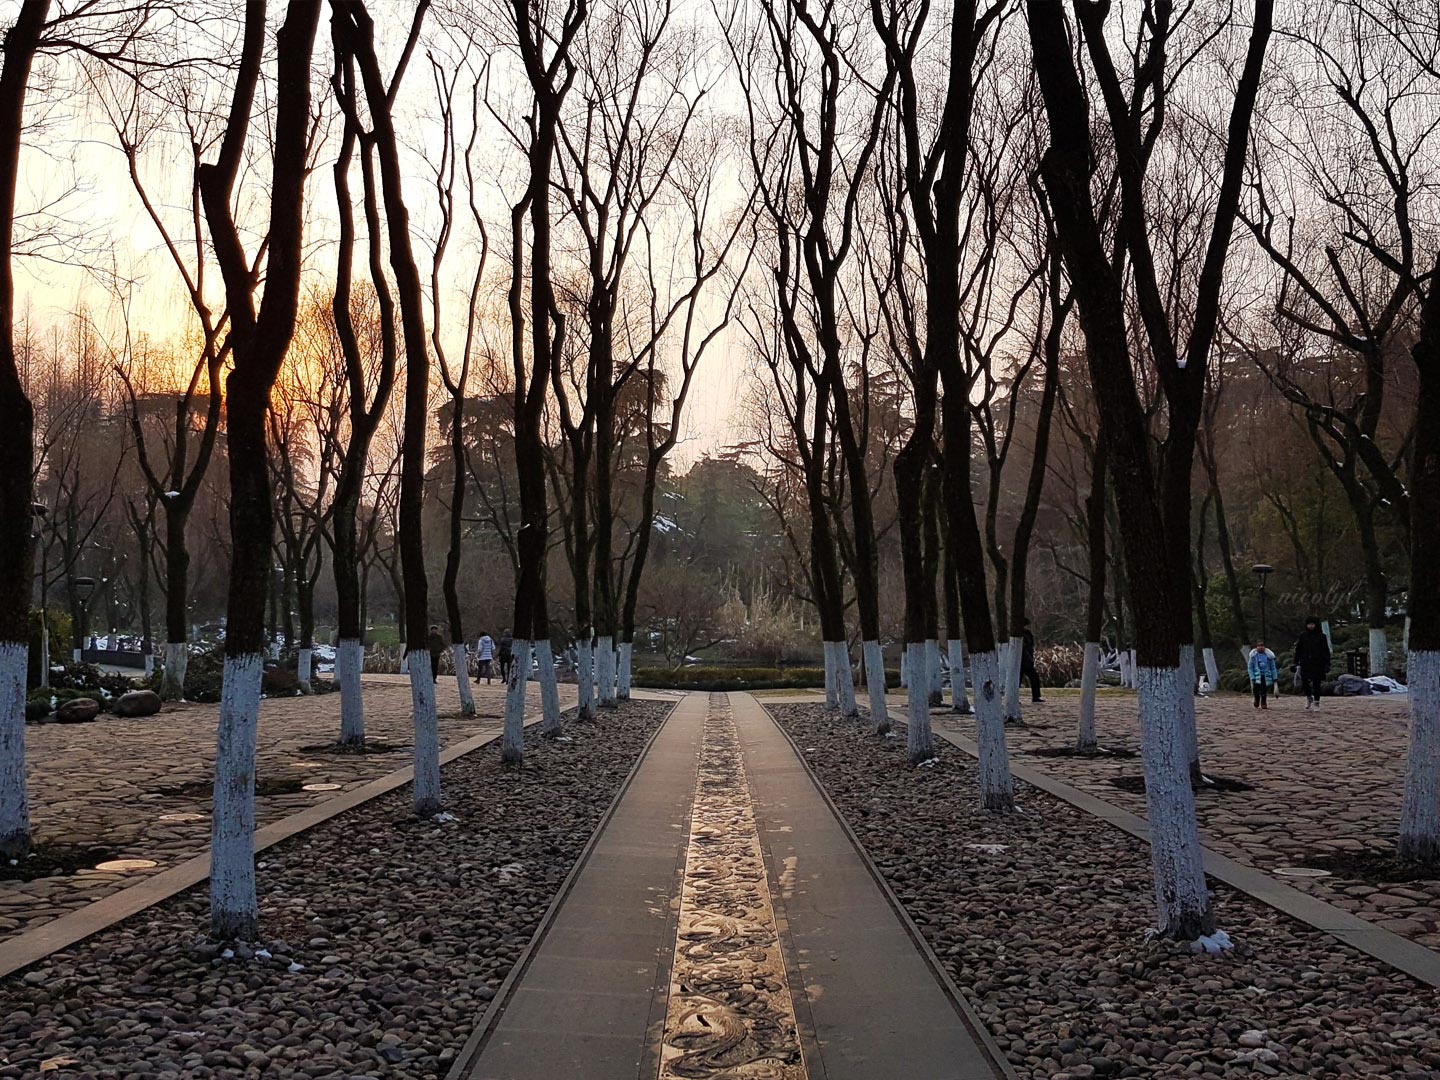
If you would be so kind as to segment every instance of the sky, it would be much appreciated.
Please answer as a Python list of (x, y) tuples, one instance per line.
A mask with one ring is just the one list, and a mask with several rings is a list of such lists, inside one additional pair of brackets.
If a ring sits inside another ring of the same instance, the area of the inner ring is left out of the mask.
[[(17, 307), (42, 326), (83, 308), (113, 350), (123, 357), (128, 333), (175, 339), (198, 325), (176, 268), (130, 179), (111, 118), (128, 114), (132, 131), (144, 131), (138, 169), (150, 201), (170, 231), (193, 275), (196, 263), (190, 217), (191, 131), (212, 144), (221, 130), (217, 118), (181, 132), (182, 111), (172, 104), (160, 109), (152, 96), (134, 97), (128, 84), (61, 59), (40, 69), (29, 99), (17, 205), (21, 243), (32, 255), (17, 262)], [(416, 258), (428, 291), (433, 240), (440, 226), (434, 175), (444, 144), (430, 55), (447, 71), (459, 68), (455, 122), (461, 150), (471, 136), (470, 85), (483, 71), (493, 112), (506, 117), (519, 82), (499, 49), (481, 42), (461, 42), (433, 19), (405, 75), (396, 110)], [(726, 333), (715, 342), (696, 374), (674, 463), (683, 468), (704, 454), (721, 451), (745, 436), (736, 420), (748, 368), (740, 337)], [(503, 291), (509, 276), (508, 207), (523, 183), (520, 157), (496, 116), (482, 103), (474, 139), (475, 197), (491, 239), (488, 304), (503, 311)], [(333, 279), (337, 223), (331, 170), (340, 131), (333, 100), (325, 83), (331, 62), (327, 23), (323, 18), (316, 45), (314, 105), (325, 117), (308, 189), (306, 270), (309, 287), (325, 290)], [(462, 175), (456, 195), (462, 210), (444, 265), (442, 327), (447, 353), (457, 356), (463, 342), (466, 295), (480, 245), (463, 205), (468, 196)], [(268, 208), (263, 192), (269, 165), (253, 148), (264, 146), (264, 101), (258, 102), (239, 202), (241, 223), (260, 224)], [(228, 103), (228, 86), (209, 74), (168, 80), (165, 90), (217, 115)], [(388, 2), (371, 4), (379, 28), (382, 69), (391, 71), (407, 23), (382, 17)], [(216, 310), (223, 307), (218, 270), (206, 266), (206, 292)], [(0, 0), (0, 27), (13, 19), (14, 0)], [(704, 308), (702, 318), (714, 318), (719, 296)], [(503, 344), (508, 327), (491, 326), (491, 334)], [(350, 179), (357, 198), (361, 187), (358, 166)], [(238, 27), (221, 24), (215, 34), (238, 34)], [(219, 53), (234, 52), (235, 43), (217, 42)], [(246, 248), (254, 252), (258, 237), (252, 228)], [(662, 221), (656, 247), (667, 244)], [(738, 184), (725, 197), (738, 199)], [(203, 158), (214, 160), (213, 144)], [(363, 232), (357, 246), (363, 260)]]

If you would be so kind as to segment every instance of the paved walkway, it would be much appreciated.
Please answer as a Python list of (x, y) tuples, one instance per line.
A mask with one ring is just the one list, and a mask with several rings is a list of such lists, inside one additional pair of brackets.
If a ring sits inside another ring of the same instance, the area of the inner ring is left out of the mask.
[(779, 729), (749, 695), (691, 695), (677, 708), (653, 744), (511, 987), (503, 989), (450, 1076), (472, 1080), (523, 1080), (582, 1075), (588, 1080), (762, 1075), (780, 1080), (990, 1080), (1001, 1076), (962, 1007), (935, 971)]

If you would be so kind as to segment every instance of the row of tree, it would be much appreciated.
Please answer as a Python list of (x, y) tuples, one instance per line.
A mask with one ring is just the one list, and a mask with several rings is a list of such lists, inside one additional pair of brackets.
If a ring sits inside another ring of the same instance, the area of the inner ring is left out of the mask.
[[(184, 291), (195, 330), (171, 423), (147, 421), (132, 342), (116, 350), (145, 514), (163, 516), (168, 678), (184, 680), (188, 540), (223, 431), (229, 571), (214, 827), (213, 930), (224, 937), (254, 932), (253, 760), (267, 598), (279, 590), (312, 596), (329, 551), (336, 599), (343, 741), (362, 741), (363, 580), (376, 506), (394, 499), (393, 583), (403, 611), (416, 733), (416, 813), (440, 807), (424, 522), (427, 461), (450, 478), (443, 597), (458, 662), (466, 639), (459, 585), (467, 502), (477, 500), (514, 565), (515, 676), (508, 689), (502, 756), (519, 762), (526, 683), (535, 656), (547, 732), (559, 727), (548, 578), (555, 549), (570, 573), (582, 714), (627, 694), (639, 594), (657, 529), (662, 478), (703, 356), (738, 342), (762, 380), (750, 449), (822, 637), (829, 704), (857, 716), (850, 640), (858, 639), (874, 727), (885, 730), (882, 601), (899, 547), (909, 758), (928, 759), (946, 639), (956, 708), (966, 709), (967, 656), (986, 809), (1013, 806), (1004, 721), (1018, 718), (1022, 644), (1033, 603), (1032, 549), (1059, 544), (1041, 517), (1062, 518), (1084, 554), (1086, 662), (1078, 739), (1089, 744), (1105, 609), (1133, 643), (1161, 930), (1188, 939), (1212, 930), (1189, 778), (1200, 771), (1193, 694), (1197, 647), (1214, 677), (1207, 542), (1216, 537), (1234, 633), (1247, 636), (1222, 471), (1227, 429), (1285, 401), (1344, 499), (1365, 569), (1372, 667), (1384, 671), (1393, 554), (1408, 555), (1413, 734), (1400, 848), (1406, 857), (1440, 858), (1440, 615), (1422, 544), (1436, 527), (1438, 451), (1423, 421), (1433, 407), (1435, 194), (1427, 165), (1437, 73), (1433, 15), (1417, 5), (1291, 5), (1277, 34), (1271, 0), (1240, 12), (1227, 5), (959, 2), (945, 8), (887, 0), (735, 0), (709, 30), (670, 6), (580, 1), (436, 10), (421, 0), (405, 27), (378, 29), (360, 0), (332, 0), (328, 60), (317, 58), (319, 4), (288, 4), (269, 53), (266, 6), (250, 4), (232, 42), (201, 35), (230, 65), (184, 49), (191, 11), (166, 5), (26, 2), (4, 42), (0, 311), (1, 558), (27, 571), (0, 592), (0, 842), (13, 852), (28, 843), (21, 726), (33, 552), (34, 420), (14, 313), (15, 192), (32, 63), (74, 62), (124, 158), (133, 191)], [(1326, 552), (1322, 510), (1307, 541), (1290, 492), (1266, 493), (1299, 552)], [(73, 513), (62, 551), (84, 551), (80, 486), (57, 495), (46, 532)], [(422, 54), (431, 79), (416, 151), (406, 101)], [(501, 498), (473, 473), (473, 449), (489, 438), (496, 450)], [(151, 194), (160, 160), (172, 174), (179, 149), (189, 200)], [(323, 191), (333, 236), (305, 226)], [(327, 286), (306, 298), (307, 259)], [(393, 445), (395, 469), (371, 462)]]

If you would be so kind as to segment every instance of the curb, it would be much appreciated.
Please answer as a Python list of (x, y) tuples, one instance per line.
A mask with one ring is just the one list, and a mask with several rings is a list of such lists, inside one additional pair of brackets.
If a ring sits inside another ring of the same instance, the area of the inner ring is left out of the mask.
[[(19, 971), (209, 879), (211, 849), (207, 846), (203, 852), (94, 902), (0, 943), (0, 980)], [(255, 854), (413, 781), (413, 764), (377, 778), (266, 825), (255, 832), (254, 847)], [(478, 733), (441, 751), (439, 761), (441, 767), (500, 738), (503, 731)], [(524, 721), (527, 728), (543, 718), (537, 715)]]
[(546, 910), (534, 932), (459, 1052), (446, 1076), (446, 1080), (464, 1080), (473, 1070), (507, 1006), (516, 986), (524, 976), (584, 868), (587, 864), (619, 805), (648, 756), (651, 748), (670, 720), (675, 708), (683, 698), (677, 698), (661, 722), (649, 736), (632, 766)]
[(1018, 1080), (1019, 1076), (984, 1023), (944, 967), (834, 802), (816, 775), (791, 735), (766, 708), (763, 700), (752, 697), (795, 754), (811, 783), (858, 855), (868, 874), (873, 879), (964, 1024), (989, 1058), (997, 1076), (1009, 1080)]

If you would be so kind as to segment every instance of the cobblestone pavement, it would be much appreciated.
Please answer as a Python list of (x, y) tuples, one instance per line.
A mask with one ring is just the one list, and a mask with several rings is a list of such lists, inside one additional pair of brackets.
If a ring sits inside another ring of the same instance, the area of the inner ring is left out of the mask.
[[(154, 870), (111, 873), (90, 869), (27, 881), (0, 881), (0, 941), (135, 883), (145, 873), (155, 873), (203, 852), (209, 846), (209, 784), (213, 768), (218, 705), (167, 704), (159, 715), (134, 720), (103, 716), (88, 725), (27, 725), (26, 746), (32, 824), (37, 845), (64, 844), (94, 849), (94, 862), (142, 858), (158, 863)], [(325, 753), (339, 733), (340, 694), (264, 700), (257, 740), (257, 782), (263, 791), (274, 785), (281, 792), (256, 796), (257, 827), (264, 825), (407, 765), (412, 734), (408, 678), (369, 674), (365, 678), (367, 737), (394, 745), (394, 752), (358, 755)], [(438, 712), (442, 748), (500, 727), (505, 700), (502, 683), (475, 687), (476, 717), (461, 717), (454, 677), (439, 680)], [(575, 687), (561, 685), (561, 708), (574, 704)], [(303, 791), (301, 785), (338, 783), (339, 789)], [(529, 686), (532, 708), (539, 709), (538, 687)]]
[[(1403, 696), (1327, 699), (1319, 712), (1306, 712), (1301, 697), (1272, 698), (1270, 710), (1258, 713), (1245, 695), (1222, 694), (1196, 702), (1203, 771), (1215, 779), (1244, 781), (1251, 791), (1201, 791), (1196, 800), (1203, 841), (1212, 849), (1262, 870), (1308, 865), (1319, 856), (1393, 850), (1399, 819), (1408, 728), (1408, 704)], [(1144, 796), (1113, 786), (1112, 779), (1142, 775), (1139, 758), (1044, 757), (1027, 751), (1073, 746), (1078, 716), (1078, 692), (1047, 690), (1044, 704), (1024, 703), (1024, 724), (1007, 728), (1007, 742), (1016, 759), (1132, 812), (1145, 814)], [(1282, 877), (1283, 882), (1432, 948), (1440, 948), (1440, 878), (1393, 884), (1371, 884), (1338, 874), (1318, 879)], [(1138, 750), (1136, 698), (1126, 691), (1101, 692), (1097, 706), (1097, 729), (1102, 747)], [(974, 738), (974, 721), (936, 710), (936, 720)]]

